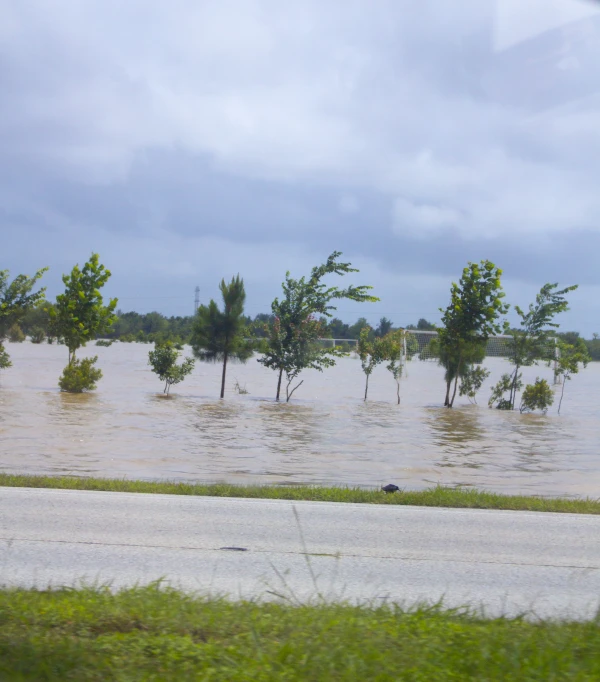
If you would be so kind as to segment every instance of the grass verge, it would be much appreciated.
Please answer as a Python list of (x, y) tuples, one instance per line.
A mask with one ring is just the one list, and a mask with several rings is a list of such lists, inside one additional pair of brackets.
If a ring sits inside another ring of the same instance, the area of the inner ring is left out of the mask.
[(0, 590), (0, 679), (14, 682), (64, 680), (206, 680), (235, 682), (239, 680), (316, 680), (339, 681), (374, 680), (496, 680), (533, 681), (600, 680), (600, 622), (529, 622), (523, 619), (488, 619), (466, 611), (447, 611), (438, 607), (403, 610), (396, 606), (364, 607), (324, 603), (302, 606), (274, 603), (231, 602), (220, 599), (191, 596), (156, 584), (112, 593), (106, 588), (61, 589), (53, 591), (14, 589)]
[(575, 499), (504, 495), (467, 488), (452, 488), (439, 486), (423, 491), (404, 491), (394, 494), (386, 494), (378, 490), (341, 487), (308, 486), (242, 485), (182, 483), (172, 482), (151, 482), (122, 479), (110, 479), (86, 477), (16, 475), (0, 473), (0, 486), (89, 490), (121, 492), (248, 498), (319, 501), (463, 508), (535, 511), (567, 513), (600, 514), (600, 499)]

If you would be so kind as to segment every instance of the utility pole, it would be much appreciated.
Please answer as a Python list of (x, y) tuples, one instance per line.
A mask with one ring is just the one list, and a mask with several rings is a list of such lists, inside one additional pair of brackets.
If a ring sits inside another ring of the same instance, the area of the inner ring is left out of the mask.
[(194, 311), (194, 315), (195, 315), (199, 307), (200, 299), (200, 290), (199, 286), (196, 286), (195, 291)]

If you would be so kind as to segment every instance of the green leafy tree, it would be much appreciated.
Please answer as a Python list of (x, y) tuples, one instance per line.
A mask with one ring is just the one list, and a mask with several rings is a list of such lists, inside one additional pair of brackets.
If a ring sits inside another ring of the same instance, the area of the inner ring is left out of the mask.
[[(322, 320), (309, 316), (297, 324), (286, 324), (285, 307), (281, 306), (283, 317), (276, 317), (270, 333), (264, 355), (259, 361), (266, 366), (279, 370), (276, 399), (280, 399), (282, 377), (285, 376), (285, 382), (286, 402), (289, 402), (294, 392), (303, 384), (303, 379), (293, 385), (303, 370), (308, 369), (314, 369), (320, 371), (335, 364), (335, 359), (347, 355), (344, 351), (332, 346), (323, 348), (319, 344), (319, 339), (323, 338), (324, 324)], [(271, 362), (278, 362), (277, 367), (268, 363)]]
[(46, 338), (46, 334), (43, 328), (39, 327), (33, 327), (31, 330), (31, 341), (35, 344), (39, 344), (43, 342)]
[(592, 335), (592, 339), (585, 341), (586, 346), (591, 359), (594, 361), (600, 361), (600, 336), (597, 332)]
[(368, 327), (371, 329), (370, 334), (370, 338), (374, 338), (374, 333), (369, 324), (366, 318), (360, 317), (357, 322), (352, 325), (348, 328), (348, 338), (354, 339), (358, 340), (361, 332), (363, 328)]
[(435, 325), (424, 318), (420, 318), (418, 321), (417, 326), (416, 326), (418, 330), (425, 331), (433, 331), (437, 330)]
[[(451, 302), (443, 313), (442, 322), (443, 326), (439, 331), (439, 360), (445, 369), (446, 391), (444, 406), (452, 408), (456, 394), (459, 379), (482, 352), (490, 335), (499, 334), (506, 326), (499, 323), (499, 317), (508, 311), (508, 305), (503, 302), (504, 295), (500, 280), (502, 271), (488, 260), (482, 260), (480, 264), (470, 263), (464, 269), (459, 283), (453, 283), (451, 289)], [(451, 396), (451, 388), (454, 381), (454, 389)]]
[(43, 330), (45, 336), (48, 334), (50, 322), (50, 318), (48, 310), (53, 304), (49, 303), (47, 300), (43, 299), (34, 306), (29, 309), (22, 318), (19, 323), (22, 329), (27, 335), (31, 336), (33, 330), (38, 328)]
[(223, 278), (219, 286), (223, 300), (223, 311), (212, 298), (208, 306), (202, 305), (198, 308), (194, 325), (191, 343), (194, 354), (203, 361), (216, 362), (223, 362), (220, 398), (224, 398), (227, 363), (231, 361), (244, 363), (254, 354), (252, 342), (245, 339), (246, 331), (244, 314), (245, 292), (243, 280), (237, 274), (228, 285)]
[(361, 332), (358, 342), (357, 350), (366, 379), (365, 384), (364, 401), (367, 401), (368, 393), (369, 379), (374, 370), (377, 365), (381, 364), (388, 359), (388, 350), (389, 340), (378, 337), (370, 338), (371, 327), (366, 326)]
[(484, 382), (489, 376), (490, 372), (486, 368), (469, 366), (462, 376), (459, 391), (459, 395), (467, 397), (471, 403), (476, 404), (476, 395), (481, 388)]
[(491, 408), (495, 405), (498, 409), (513, 410), (513, 403), (506, 396), (507, 391), (515, 394), (520, 391), (523, 385), (521, 372), (518, 374), (515, 383), (515, 378), (512, 374), (504, 373), (501, 378), (491, 390), (491, 395), (487, 405)]
[(73, 357), (70, 363), (64, 369), (59, 381), (59, 386), (62, 392), (79, 393), (95, 389), (97, 381), (102, 377), (102, 373), (100, 369), (93, 367), (99, 357), (95, 356), (90, 358), (77, 359)]
[[(77, 264), (68, 275), (63, 275), (62, 279), (65, 286), (65, 292), (57, 296), (55, 307), (48, 310), (51, 321), (51, 335), (61, 339), (68, 348), (68, 365), (63, 374), (63, 379), (75, 373), (76, 369), (68, 369), (76, 359), (76, 351), (108, 330), (115, 319), (114, 312), (118, 299), (111, 299), (108, 305), (104, 305), (100, 290), (106, 283), (112, 274), (99, 261), (99, 254), (93, 253), (81, 270)], [(77, 367), (81, 370), (77, 381), (70, 383), (65, 379), (60, 387), (69, 392), (69, 385), (78, 386), (79, 377), (82, 381), (87, 377), (90, 383), (85, 389), (92, 390), (102, 375), (100, 370), (93, 370), (92, 366), (97, 358), (89, 359), (89, 363), (78, 363)], [(80, 392), (77, 388), (72, 392)]]
[[(304, 369), (311, 368), (320, 371), (335, 364), (336, 358), (346, 354), (335, 348), (322, 348), (316, 342), (318, 335), (324, 332), (324, 321), (332, 316), (332, 312), (337, 308), (331, 303), (342, 298), (360, 302), (380, 300), (367, 293), (372, 287), (366, 286), (351, 286), (342, 289), (335, 286), (328, 286), (322, 281), (326, 276), (332, 274), (341, 276), (358, 271), (348, 263), (341, 263), (338, 259), (341, 253), (336, 251), (332, 253), (324, 264), (314, 267), (309, 278), (292, 279), (288, 271), (282, 287), (284, 295), (280, 301), (277, 297), (273, 302), (271, 308), (275, 320), (270, 330), (268, 351), (257, 361), (278, 373), (276, 400), (279, 400), (283, 374), (287, 377), (288, 388)], [(299, 384), (292, 389), (292, 393), (298, 388)], [(288, 402), (291, 395), (288, 391)]]
[(29, 310), (44, 299), (45, 287), (32, 294), (32, 290), (48, 268), (44, 268), (37, 271), (34, 276), (18, 275), (12, 282), (8, 282), (9, 270), (0, 270), (0, 341), (6, 338), (9, 329), (14, 323), (19, 323)]
[(531, 412), (538, 409), (545, 414), (554, 401), (554, 395), (552, 389), (545, 379), (540, 379), (538, 376), (534, 384), (527, 385), (522, 395), (520, 409), (520, 413)]
[(26, 337), (21, 328), (17, 323), (14, 323), (8, 331), (8, 336), (9, 340), (13, 343), (21, 343), (25, 341)]
[(45, 288), (32, 293), (33, 289), (48, 268), (39, 269), (32, 277), (25, 275), (18, 275), (13, 281), (9, 283), (9, 270), (0, 270), (0, 369), (11, 366), (9, 356), (4, 347), (3, 342), (9, 334), (10, 328), (19, 323), (29, 310), (44, 299)]
[(566, 381), (571, 380), (572, 375), (579, 373), (580, 366), (586, 368), (591, 359), (585, 343), (581, 338), (575, 337), (575, 343), (569, 343), (562, 341), (558, 341), (558, 354), (556, 375), (562, 377), (562, 386), (560, 399), (558, 409), (558, 414), (560, 414), (564, 393)]
[(383, 337), (392, 331), (393, 326), (392, 321), (385, 317), (381, 317), (378, 325), (374, 332), (375, 336), (379, 337)]
[(332, 318), (328, 325), (330, 336), (335, 339), (345, 339), (350, 338), (349, 333), (350, 325), (343, 323), (339, 318)]
[(185, 358), (181, 364), (176, 364), (180, 354), (171, 342), (166, 342), (162, 344), (156, 344), (155, 349), (149, 352), (149, 356), (148, 362), (151, 367), (153, 372), (157, 374), (160, 380), (165, 382), (164, 393), (169, 395), (171, 385), (182, 382), (193, 370), (195, 362), (193, 358)]
[(541, 361), (551, 362), (555, 359), (556, 347), (554, 338), (555, 330), (559, 325), (553, 321), (556, 315), (569, 309), (565, 295), (577, 289), (577, 284), (557, 291), (558, 284), (546, 283), (536, 296), (535, 304), (530, 304), (527, 313), (515, 305), (515, 309), (520, 319), (520, 327), (510, 330), (511, 339), (507, 343), (508, 359), (514, 366), (509, 387), (502, 377), (501, 381), (504, 391), (500, 391), (500, 384), (493, 388), (489, 404), (491, 408), (495, 404), (498, 409), (514, 409), (517, 395), (522, 385), (521, 367), (536, 365)]
[(4, 349), (3, 345), (0, 343), (0, 370), (8, 368), (12, 366), (9, 355)]
[(383, 352), (388, 363), (385, 367), (392, 375), (396, 384), (396, 390), (397, 404), (399, 405), (401, 401), (400, 394), (400, 381), (403, 375), (406, 362), (414, 355), (416, 351), (410, 352), (416, 345), (416, 340), (412, 334), (403, 329), (399, 329), (388, 333), (382, 340), (384, 344)]

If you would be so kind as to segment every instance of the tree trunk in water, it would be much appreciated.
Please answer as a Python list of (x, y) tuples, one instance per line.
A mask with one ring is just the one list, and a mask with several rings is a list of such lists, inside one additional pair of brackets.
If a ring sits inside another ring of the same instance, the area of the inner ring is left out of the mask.
[(454, 388), (452, 398), (448, 405), (449, 408), (452, 408), (456, 396), (458, 380), (459, 380), (460, 373), (462, 369), (463, 364), (462, 359), (460, 359), (456, 369), (456, 376), (454, 382)]
[(400, 384), (401, 383), (397, 382), (397, 404), (400, 405)]
[(223, 363), (222, 380), (220, 398), (223, 399), (224, 397), (225, 386), (226, 372), (227, 361), (228, 357), (227, 353), (225, 353)]
[(563, 381), (562, 386), (561, 395), (558, 407), (558, 413), (560, 416), (560, 411), (564, 395), (564, 391), (566, 382), (568, 375), (564, 375), (563, 377)]
[(519, 366), (517, 364), (514, 372), (513, 381), (511, 387), (509, 399), (511, 405), (511, 409), (514, 409), (514, 407), (516, 396), (516, 382), (517, 384)]
[(450, 406), (450, 391), (452, 379), (446, 381), (446, 386), (447, 386), (445, 399), (444, 404), (445, 408)]
[(455, 377), (454, 388), (452, 398), (448, 405), (449, 408), (452, 408), (455, 398), (457, 390), (458, 378), (459, 378), (457, 373), (456, 379)]
[(367, 373), (366, 378), (366, 384), (365, 388), (364, 401), (368, 400), (367, 399), (368, 389), (369, 376)]
[(283, 368), (281, 368), (279, 374), (277, 388), (276, 397), (276, 401), (280, 401), (280, 393), (282, 380)]

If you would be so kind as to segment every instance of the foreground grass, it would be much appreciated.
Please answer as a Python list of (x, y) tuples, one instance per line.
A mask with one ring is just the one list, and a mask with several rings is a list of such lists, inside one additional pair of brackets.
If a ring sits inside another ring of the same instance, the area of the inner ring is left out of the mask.
[(269, 603), (229, 602), (225, 600), (195, 597), (153, 585), (112, 593), (106, 588), (63, 589), (52, 591), (12, 589), (0, 590), (0, 679), (9, 681), (88, 680), (297, 680), (355, 681), (360, 680), (512, 680), (517, 681), (600, 680), (600, 622), (530, 622), (520, 619), (486, 619), (472, 613), (429, 608), (406, 610), (391, 606), (373, 608), (325, 604), (303, 606)]
[(87, 477), (14, 475), (0, 473), (0, 486), (89, 490), (121, 492), (272, 499), (320, 501), (464, 508), (536, 511), (568, 513), (600, 514), (600, 500), (587, 498), (583, 499), (548, 498), (541, 497), (504, 495), (464, 488), (434, 487), (424, 491), (405, 491), (387, 495), (381, 491), (342, 487), (257, 485), (253, 486), (164, 482), (150, 482), (121, 479), (108, 479)]

